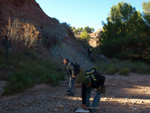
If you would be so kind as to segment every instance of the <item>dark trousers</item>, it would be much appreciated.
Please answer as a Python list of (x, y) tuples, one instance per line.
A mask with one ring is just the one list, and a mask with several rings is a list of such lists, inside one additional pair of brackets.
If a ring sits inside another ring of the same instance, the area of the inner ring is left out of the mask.
[[(90, 102), (91, 93), (93, 89), (90, 87), (88, 87), (86, 93), (86, 105), (87, 107), (91, 107)], [(93, 101), (92, 106), (93, 107), (98, 107), (100, 100), (100, 93), (96, 92), (96, 94)], [(92, 109), (92, 112), (96, 112), (96, 109)]]
[(74, 78), (71, 76), (70, 75), (69, 82), (70, 93), (74, 94), (74, 90), (75, 78)]
[(90, 52), (88, 52), (88, 57), (91, 58), (92, 57), (92, 53)]

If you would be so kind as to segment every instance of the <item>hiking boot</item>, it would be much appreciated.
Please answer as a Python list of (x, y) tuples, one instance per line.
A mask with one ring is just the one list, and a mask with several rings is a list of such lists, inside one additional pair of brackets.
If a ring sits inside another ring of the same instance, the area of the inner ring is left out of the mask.
[(74, 96), (74, 94), (69, 92), (68, 94), (67, 92), (67, 95), (72, 96)]
[(71, 92), (70, 88), (68, 91), (67, 89), (67, 92)]
[(87, 109), (91, 112), (89, 113), (93, 113), (91, 109)]

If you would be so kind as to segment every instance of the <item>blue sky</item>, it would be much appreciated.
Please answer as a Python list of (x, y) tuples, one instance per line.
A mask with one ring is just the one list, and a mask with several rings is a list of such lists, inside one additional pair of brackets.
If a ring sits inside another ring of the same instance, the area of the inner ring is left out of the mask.
[(97, 30), (103, 27), (101, 23), (101, 21), (102, 21), (106, 22), (106, 18), (107, 18), (111, 8), (113, 5), (117, 5), (117, 3), (123, 1), (129, 3), (138, 10), (138, 11), (143, 12), (142, 7), (142, 2), (145, 1), (150, 1), (148, 0), (36, 0), (39, 4), (43, 10), (48, 16), (53, 17), (59, 20), (59, 22), (66, 22), (72, 26), (75, 26), (76, 28), (83, 27), (83, 28), (86, 26), (92, 27), (96, 30)]

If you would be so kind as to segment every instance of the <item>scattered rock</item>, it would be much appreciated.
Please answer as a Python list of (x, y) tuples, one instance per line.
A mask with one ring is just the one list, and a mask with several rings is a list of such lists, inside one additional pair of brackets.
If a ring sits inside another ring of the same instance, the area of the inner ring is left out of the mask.
[(59, 105), (59, 108), (64, 108), (64, 106), (63, 105)]
[(56, 111), (58, 111), (58, 109), (53, 110)]
[[(76, 88), (76, 93), (74, 97), (70, 97), (66, 96), (66, 91), (68, 87), (66, 87), (66, 84), (62, 84), (58, 86), (54, 87), (51, 87), (47, 85), (42, 85), (42, 83), (40, 87), (40, 84), (38, 87), (38, 85), (25, 92), (26, 93), (16, 94), (15, 96), (1, 97), (0, 100), (0, 111), (5, 113), (6, 111), (19, 112), (28, 112), (32, 112), (34, 111), (36, 113), (41, 112), (46, 113), (50, 112), (51, 113), (74, 113), (75, 110), (81, 107), (80, 104), (82, 103), (81, 100), (81, 88)], [(121, 84), (121, 85), (117, 87), (119, 89), (115, 90), (111, 90), (106, 92), (106, 97), (101, 96), (102, 100), (100, 103), (101, 110), (97, 113), (119, 113), (128, 112), (129, 109), (132, 113), (143, 112), (148, 113), (146, 108), (147, 108), (149, 100), (144, 100), (136, 98), (137, 99), (131, 98), (127, 98), (127, 94), (123, 91), (117, 92), (117, 90), (120, 90), (124, 88), (125, 91), (130, 89), (131, 90), (135, 90), (131, 88), (132, 84), (132, 82), (130, 85), (125, 83), (124, 81), (123, 83), (124, 79), (120, 79), (122, 83)], [(119, 76), (118, 76), (114, 78), (116, 79), (111, 80), (110, 78), (109, 82), (111, 83), (111, 81), (116, 82)], [(145, 84), (145, 82), (149, 83), (150, 78), (148, 81), (144, 81)], [(134, 92), (134, 97), (138, 96)], [(106, 87), (109, 89), (110, 87), (111, 86)], [(113, 94), (114, 98), (111, 98)], [(121, 95), (123, 97), (121, 97), (117, 95)], [(139, 104), (139, 103), (143, 103), (144, 104)], [(117, 86), (113, 86), (114, 88)], [(138, 88), (135, 89), (139, 89), (139, 86)], [(56, 92), (58, 93), (53, 93)]]
[(139, 109), (137, 108), (133, 108), (134, 111)]

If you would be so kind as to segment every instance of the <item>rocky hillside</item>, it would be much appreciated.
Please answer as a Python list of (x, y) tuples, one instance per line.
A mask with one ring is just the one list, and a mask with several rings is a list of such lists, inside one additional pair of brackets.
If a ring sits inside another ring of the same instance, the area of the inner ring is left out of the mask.
[(83, 48), (81, 43), (76, 39), (70, 29), (66, 23), (60, 23), (55, 19), (47, 16), (40, 7), (38, 3), (37, 4), (35, 0), (0, 0), (0, 26), (1, 24), (0, 31), (0, 44), (1, 42), (4, 34), (8, 34), (7, 35), (12, 42), (12, 47), (14, 51), (18, 51), (18, 50), (22, 51), (25, 49), (30, 48), (35, 50), (38, 51), (45, 56), (51, 56), (56, 59), (61, 61), (63, 57), (64, 58), (68, 58), (73, 61), (79, 62), (81, 63), (81, 67), (86, 68), (93, 66), (93, 64), (87, 60), (87, 49)]
[(91, 40), (90, 38), (89, 44), (93, 47), (97, 47), (99, 44), (99, 40), (101, 37), (101, 33), (102, 29), (100, 29), (90, 34)]
[[(60, 23), (55, 19), (51, 18), (47, 16), (36, 2), (35, 0), (0, 0), (0, 25), (1, 25), (0, 30), (1, 35), (0, 33), (1, 38), (5, 33), (14, 43), (18, 44), (18, 46), (23, 46), (30, 47), (37, 42), (38, 38), (38, 37), (41, 33), (44, 37), (46, 31), (48, 34), (48, 31), (44, 30), (49, 27), (50, 28), (52, 28), (58, 25)], [(1, 41), (2, 39), (2, 38), (0, 39)], [(47, 23), (47, 27), (46, 25)]]

